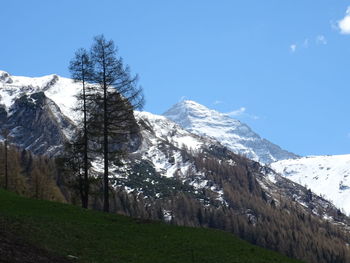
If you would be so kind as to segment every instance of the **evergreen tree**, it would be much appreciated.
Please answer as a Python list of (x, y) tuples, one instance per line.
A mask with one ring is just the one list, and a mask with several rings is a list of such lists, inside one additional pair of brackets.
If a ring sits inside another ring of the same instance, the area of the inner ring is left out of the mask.
[[(78, 96), (78, 101), (82, 102), (82, 107), (78, 107), (76, 110), (83, 112), (82, 129), (82, 142), (80, 136), (76, 137), (76, 141), (72, 144), (81, 144), (81, 148), (78, 145), (74, 146), (70, 145), (76, 149), (79, 148), (82, 150), (83, 156), (83, 179), (80, 171), (78, 172), (79, 180), (79, 189), (81, 196), (82, 208), (88, 208), (89, 188), (90, 188), (88, 171), (90, 166), (88, 158), (88, 141), (87, 118), (87, 95), (88, 90), (87, 81), (91, 80), (92, 70), (92, 64), (87, 51), (81, 48), (75, 53), (75, 57), (71, 60), (69, 68), (72, 76), (75, 81), (81, 83), (82, 87), (82, 92)], [(78, 152), (75, 153), (78, 154)]]
[(96, 86), (96, 91), (94, 100), (95, 108), (90, 108), (93, 113), (93, 122), (94, 130), (102, 131), (102, 151), (104, 163), (103, 186), (103, 198), (104, 202), (103, 209), (105, 212), (109, 212), (109, 165), (110, 157), (116, 158), (121, 152), (119, 147), (121, 140), (125, 139), (132, 125), (133, 119), (133, 109), (142, 107), (144, 101), (141, 87), (137, 85), (138, 76), (132, 76), (128, 66), (124, 66), (122, 59), (117, 56), (117, 50), (112, 40), (107, 41), (103, 35), (94, 38), (94, 43), (91, 50), (91, 58), (93, 65), (92, 81)]
[(72, 142), (67, 142), (65, 145), (65, 151), (58, 161), (58, 164), (64, 173), (66, 174), (67, 182), (70, 188), (72, 188), (74, 192), (78, 192), (81, 202), (83, 208), (88, 208), (88, 200), (90, 189), (90, 177), (85, 177), (86, 173), (85, 166), (85, 152), (83, 140), (81, 134), (78, 132)]

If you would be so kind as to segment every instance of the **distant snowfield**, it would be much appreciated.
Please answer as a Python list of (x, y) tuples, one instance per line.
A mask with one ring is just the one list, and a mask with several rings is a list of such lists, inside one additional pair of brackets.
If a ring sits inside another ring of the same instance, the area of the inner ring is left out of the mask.
[(345, 155), (321, 156), (313, 156), (296, 159), (292, 159), (275, 162), (270, 165), (272, 169), (279, 173), (283, 176), (297, 183), (308, 187), (315, 193), (322, 196), (331, 201), (339, 208), (344, 210), (348, 216), (350, 213), (350, 154)]

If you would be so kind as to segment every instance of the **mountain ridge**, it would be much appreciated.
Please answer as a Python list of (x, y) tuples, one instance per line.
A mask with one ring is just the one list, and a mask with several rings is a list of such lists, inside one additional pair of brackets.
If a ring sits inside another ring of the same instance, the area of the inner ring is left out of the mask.
[(248, 158), (265, 163), (270, 163), (278, 160), (298, 158), (298, 156), (283, 149), (267, 140), (262, 138), (247, 125), (227, 115), (208, 108), (196, 102), (189, 100), (184, 100), (174, 105), (162, 115), (179, 124), (180, 126), (189, 131), (196, 134), (212, 137), (234, 152), (245, 156)]

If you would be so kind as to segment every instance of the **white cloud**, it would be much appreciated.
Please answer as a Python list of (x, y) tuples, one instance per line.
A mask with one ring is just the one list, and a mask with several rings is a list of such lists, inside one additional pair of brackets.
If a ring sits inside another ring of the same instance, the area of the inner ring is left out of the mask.
[(222, 104), (223, 102), (224, 101), (216, 100), (213, 102), (213, 106), (214, 105)]
[(246, 108), (244, 107), (242, 107), (238, 109), (227, 113), (226, 114), (230, 116), (240, 116), (244, 114), (246, 110)]
[(297, 45), (295, 44), (291, 44), (290, 47), (290, 51), (293, 53), (296, 51)]
[(315, 44), (318, 45), (327, 45), (327, 39), (324, 35), (320, 34), (315, 37), (314, 36), (307, 38), (306, 38), (302, 41), (297, 41), (291, 44), (289, 47), (291, 53), (295, 53), (297, 51), (305, 49), (312, 48)]
[(253, 120), (257, 120), (261, 118), (260, 117), (255, 115), (250, 114), (245, 111), (247, 111), (245, 107), (240, 107), (239, 109), (231, 111), (232, 112), (227, 112), (226, 114), (231, 117), (235, 117), (248, 118)]
[(338, 24), (338, 29), (339, 29), (341, 34), (350, 34), (350, 6), (349, 6), (346, 11), (346, 13), (345, 17), (338, 21), (337, 26)]
[(320, 45), (325, 45), (327, 44), (327, 40), (325, 36), (323, 35), (318, 35), (316, 38), (316, 43)]

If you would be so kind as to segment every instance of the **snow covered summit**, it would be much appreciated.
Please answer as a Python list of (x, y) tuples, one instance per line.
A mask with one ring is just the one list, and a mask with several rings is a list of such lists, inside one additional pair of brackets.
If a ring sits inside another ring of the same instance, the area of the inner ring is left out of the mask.
[(298, 157), (296, 155), (280, 148), (280, 147), (262, 138), (257, 134), (248, 126), (238, 120), (234, 119), (227, 115), (214, 110), (212, 110), (196, 102), (189, 100), (185, 100), (176, 104), (163, 114), (167, 118), (177, 123), (190, 132), (204, 136), (208, 136), (217, 140), (234, 152), (244, 155), (249, 158), (264, 163), (270, 163), (279, 160), (289, 159)]

